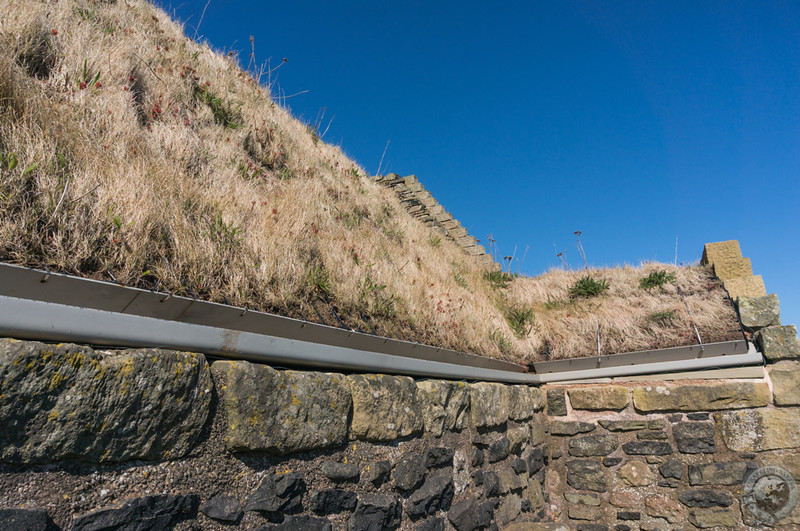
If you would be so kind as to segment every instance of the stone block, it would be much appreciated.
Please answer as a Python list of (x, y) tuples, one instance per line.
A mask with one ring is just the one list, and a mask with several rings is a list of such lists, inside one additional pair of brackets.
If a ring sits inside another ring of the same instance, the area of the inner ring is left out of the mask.
[(738, 308), (741, 321), (743, 326), (751, 330), (758, 330), (770, 326), (776, 326), (781, 324), (779, 300), (776, 294), (771, 294), (761, 297), (739, 297), (738, 302)]
[(730, 509), (713, 508), (711, 509), (697, 509), (690, 511), (688, 519), (691, 524), (700, 529), (727, 527), (733, 527), (738, 525), (736, 513)]
[(461, 431), (464, 427), (468, 409), (470, 392), (467, 384), (463, 382), (454, 382), (438, 380), (425, 380), (416, 383), (417, 389), (416, 397), (422, 411), (425, 432), (438, 438), (445, 431)]
[(679, 422), (673, 426), (673, 435), (675, 439), (676, 445), (681, 453), (691, 454), (708, 453), (716, 453), (716, 448), (714, 438), (715, 431), (713, 425), (709, 423), (693, 422)]
[(688, 472), (690, 485), (694, 486), (699, 485), (738, 485), (743, 483), (746, 479), (757, 467), (754, 463), (748, 462), (716, 462), (694, 465), (689, 465)]
[(634, 388), (633, 395), (633, 402), (636, 409), (644, 412), (667, 411), (703, 411), (729, 409), (761, 407), (768, 404), (770, 396), (769, 388), (766, 382), (710, 382), (702, 385), (643, 386)]
[(586, 410), (611, 410), (618, 411), (624, 409), (629, 404), (629, 390), (627, 387), (614, 385), (603, 385), (605, 386), (588, 387), (569, 389), (568, 392), (571, 405), (573, 409)]
[(530, 478), (528, 482), (528, 486), (527, 497), (531, 505), (532, 510), (536, 511), (544, 505), (544, 496), (541, 488), (541, 484), (534, 478)]
[(473, 425), (478, 428), (491, 427), (498, 426), (507, 422), (509, 414), (509, 397), (508, 386), (499, 383), (480, 382), (470, 384), (470, 395), (471, 413)]
[(597, 492), (606, 492), (607, 488), (605, 471), (600, 463), (596, 461), (579, 459), (566, 462), (567, 472), (567, 483), (577, 490), (585, 490)]
[(551, 435), (562, 436), (572, 436), (581, 433), (587, 433), (595, 430), (597, 426), (595, 424), (587, 422), (569, 421), (558, 421), (554, 420), (549, 423), (549, 431)]
[(752, 268), (749, 258), (743, 258), (741, 252), (738, 240), (728, 240), (730, 241), (716, 242), (705, 244), (701, 262), (702, 265), (712, 265), (715, 275), (722, 280), (733, 278), (752, 276)]
[(352, 435), (358, 439), (372, 441), (391, 441), (398, 438), (419, 434), (423, 428), (422, 408), (416, 398), (416, 385), (411, 377), (382, 375), (352, 375), (346, 377), (350, 387), (353, 402), (351, 428)]
[(132, 499), (76, 517), (72, 522), (71, 530), (78, 531), (85, 531), (105, 529), (171, 529), (183, 521), (196, 518), (199, 502), (199, 496), (195, 494), (183, 495), (165, 495), (146, 496)]
[(497, 468), (496, 472), (499, 482), (500, 493), (507, 494), (508, 492), (520, 490), (528, 486), (528, 477), (526, 473), (521, 474), (516, 472), (509, 466), (504, 465)]
[(536, 412), (541, 411), (544, 407), (544, 397), (541, 389), (524, 385), (513, 385), (508, 386), (509, 398), (509, 419), (520, 421), (530, 419)]
[(234, 452), (263, 451), (278, 455), (332, 447), (345, 443), (347, 436), (347, 420), (351, 403), (349, 390), (344, 375), (309, 372), (287, 371), (277, 371), (268, 366), (241, 361), (216, 361), (211, 368), (224, 381), (221, 402), (225, 410), (227, 423), (224, 438), (227, 450)]
[(569, 518), (575, 520), (594, 521), (599, 519), (601, 515), (600, 509), (599, 508), (582, 505), (570, 505), (568, 508), (568, 514)]
[(800, 359), (800, 342), (795, 325), (789, 325), (787, 326), (772, 326), (763, 328), (757, 332), (756, 337), (760, 349), (768, 361), (772, 362), (782, 360), (795, 360)]
[(567, 416), (566, 400), (564, 388), (554, 388), (546, 390), (547, 398), (547, 411), (549, 416)]
[(678, 497), (681, 503), (686, 506), (692, 508), (728, 507), (733, 504), (733, 498), (728, 492), (720, 490), (702, 489), (694, 489), (692, 490), (686, 490), (680, 493)]
[(672, 447), (668, 442), (656, 441), (632, 441), (623, 444), (622, 446), (625, 453), (629, 455), (642, 455), (653, 456), (668, 455), (673, 453)]
[(581, 492), (565, 492), (564, 496), (567, 502), (571, 504), (575, 504), (593, 506), (599, 506), (601, 503), (601, 499), (599, 495), (595, 493)]
[(724, 443), (731, 450), (737, 452), (758, 452), (771, 450), (800, 448), (800, 408), (784, 408), (782, 409), (761, 409), (719, 413), (715, 414), (715, 420), (720, 427)]
[(650, 469), (649, 465), (641, 461), (635, 460), (631, 460), (620, 467), (617, 475), (622, 484), (626, 487), (641, 487), (651, 485), (655, 482), (655, 476)]
[(774, 404), (780, 406), (785, 406), (800, 405), (800, 362), (788, 361), (781, 361), (776, 364), (768, 366), (768, 372), (772, 381)]
[(0, 339), (0, 426), (0, 461), (19, 464), (50, 463), (66, 459), (75, 459), (91, 462), (118, 462), (137, 459), (160, 460), (181, 458), (191, 450), (208, 418), (211, 400), (212, 381), (204, 355), (153, 349), (136, 349), (100, 352), (83, 346)]
[(575, 457), (606, 456), (610, 454), (617, 449), (619, 445), (619, 441), (617, 436), (613, 434), (600, 434), (570, 439), (568, 447), (569, 454)]
[(520, 497), (512, 494), (503, 498), (500, 503), (495, 514), (495, 518), (500, 525), (505, 525), (517, 518), (521, 511), (522, 501)]
[(520, 426), (520, 427), (511, 429), (507, 431), (507, 438), (510, 444), (509, 453), (517, 455), (522, 451), (530, 439), (530, 429), (526, 426)]
[(623, 432), (645, 430), (661, 430), (664, 426), (664, 421), (660, 419), (642, 420), (604, 420), (599, 420), (599, 424), (604, 428), (613, 432)]
[(723, 286), (728, 292), (731, 298), (735, 300), (742, 296), (755, 297), (760, 297), (768, 295), (761, 275), (750, 275), (752, 276), (737, 278), (731, 278), (723, 281)]
[(669, 497), (662, 495), (655, 495), (649, 496), (645, 499), (646, 513), (650, 516), (656, 518), (664, 518), (670, 523), (678, 523), (684, 520), (685, 510), (681, 504)]

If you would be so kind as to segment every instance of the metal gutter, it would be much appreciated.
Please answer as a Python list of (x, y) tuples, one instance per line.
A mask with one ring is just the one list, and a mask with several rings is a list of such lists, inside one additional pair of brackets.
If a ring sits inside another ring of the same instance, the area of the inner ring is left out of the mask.
[(735, 342), (714, 344), (713, 352), (688, 348), (660, 356), (661, 350), (550, 363), (559, 371), (531, 374), (519, 365), (469, 354), (354, 332), (278, 316), (97, 281), (0, 264), (0, 335), (19, 338), (119, 346), (172, 348), (266, 363), (339, 370), (402, 374), (425, 377), (479, 380), (534, 384), (615, 377), (762, 364), (763, 356), (751, 345)]

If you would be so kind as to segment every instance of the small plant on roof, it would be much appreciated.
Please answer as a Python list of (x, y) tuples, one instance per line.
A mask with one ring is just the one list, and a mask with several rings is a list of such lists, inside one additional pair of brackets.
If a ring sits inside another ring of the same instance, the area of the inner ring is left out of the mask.
[(608, 290), (610, 284), (604, 279), (596, 280), (590, 276), (586, 275), (575, 282), (569, 289), (569, 295), (573, 298), (589, 298), (597, 296)]
[(641, 289), (650, 290), (657, 287), (660, 287), (668, 283), (674, 282), (676, 279), (675, 275), (664, 270), (653, 272), (646, 276), (640, 279), (639, 286)]
[(500, 270), (496, 270), (492, 271), (485, 271), (483, 274), (483, 278), (490, 283), (492, 287), (497, 289), (502, 288), (507, 288), (514, 278), (514, 275)]
[(510, 307), (504, 314), (506, 321), (516, 337), (519, 339), (523, 339), (529, 335), (535, 326), (535, 316), (531, 308), (523, 307)]
[(665, 310), (663, 311), (657, 311), (652, 313), (648, 316), (647, 320), (653, 323), (663, 326), (670, 324), (676, 317), (676, 310)]

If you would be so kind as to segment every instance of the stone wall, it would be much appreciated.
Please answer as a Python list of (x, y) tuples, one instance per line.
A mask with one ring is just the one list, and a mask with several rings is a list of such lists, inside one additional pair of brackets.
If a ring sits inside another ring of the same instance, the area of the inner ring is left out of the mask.
[(415, 176), (400, 177), (396, 174), (391, 173), (383, 176), (375, 176), (374, 180), (394, 190), (403, 205), (410, 214), (443, 235), (462, 249), (467, 255), (474, 256), (479, 263), (489, 269), (501, 269), (499, 265), (473, 235), (469, 235), (467, 231), (423, 186)]

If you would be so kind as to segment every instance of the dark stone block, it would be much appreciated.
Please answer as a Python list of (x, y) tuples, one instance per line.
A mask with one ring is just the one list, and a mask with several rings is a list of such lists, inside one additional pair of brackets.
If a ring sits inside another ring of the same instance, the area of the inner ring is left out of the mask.
[(637, 439), (642, 440), (666, 440), (668, 437), (666, 433), (662, 431), (649, 431), (645, 432), (637, 433)]
[(713, 425), (708, 423), (688, 422), (682, 422), (675, 425), (673, 429), (673, 435), (679, 452), (688, 454), (711, 453), (717, 452), (714, 440), (714, 429)]
[(641, 513), (632, 511), (623, 511), (617, 513), (617, 519), (627, 521), (637, 521), (641, 519)]
[(473, 531), (478, 529), (478, 523), (479, 515), (477, 499), (466, 499), (452, 506), (447, 515), (448, 519), (457, 531)]
[(612, 467), (618, 465), (622, 460), (622, 458), (614, 457), (603, 457), (602, 462), (603, 466), (608, 467)]
[(707, 420), (709, 419), (709, 413), (689, 413), (687, 416), (688, 420), (698, 421)]
[(360, 474), (358, 466), (354, 464), (329, 461), (322, 462), (321, 470), (322, 474), (334, 482), (357, 482)]
[(544, 465), (544, 463), (546, 448), (545, 446), (540, 446), (535, 448), (529, 453), (527, 458), (528, 466), (528, 472), (531, 476), (537, 473)]
[(367, 478), (370, 483), (377, 488), (379, 487), (389, 479), (391, 471), (391, 466), (390, 461), (386, 460), (372, 463), (367, 467)]
[(613, 434), (600, 434), (571, 439), (568, 443), (570, 456), (578, 457), (601, 456), (607, 456), (619, 447), (619, 442), (618, 437)]
[(678, 488), (680, 485), (680, 481), (672, 478), (668, 479), (667, 479), (660, 481), (657, 483), (659, 487), (668, 488)]
[(510, 450), (510, 443), (507, 437), (501, 437), (489, 446), (488, 451), (488, 463), (494, 463), (503, 460), (508, 457)]
[(576, 531), (608, 531), (608, 527), (606, 525), (596, 524), (580, 524), (576, 527)]
[(668, 415), (668, 420), (672, 423), (674, 423), (679, 422), (683, 420), (683, 415), (680, 413), (674, 413), (676, 414), (672, 414)]
[(548, 415), (553, 416), (566, 416), (567, 414), (565, 393), (564, 389), (549, 389), (547, 392)]
[(10, 531), (57, 531), (59, 528), (52, 520), (45, 509), (0, 509), (0, 529), (6, 529)]
[(478, 516), (477, 523), (479, 529), (486, 528), (490, 528), (493, 526), (492, 522), (494, 518), (494, 514), (498, 504), (498, 500), (488, 500), (478, 505)]
[(200, 507), (199, 511), (208, 517), (217, 520), (225, 522), (230, 522), (234, 523), (239, 521), (244, 514), (238, 499), (225, 495), (218, 495), (209, 499)]
[(393, 473), (394, 482), (396, 487), (403, 491), (408, 491), (414, 489), (422, 482), (426, 468), (425, 465), (425, 458), (417, 454), (406, 454), (400, 460)]
[(412, 519), (432, 515), (439, 510), (447, 511), (450, 507), (454, 494), (454, 486), (451, 470), (440, 470), (426, 479), (422, 486), (409, 497), (406, 506), (406, 512)]
[(551, 435), (562, 436), (572, 436), (581, 433), (587, 433), (596, 429), (596, 424), (587, 422), (567, 421), (559, 421), (555, 420), (550, 422), (549, 427), (549, 432)]
[(446, 466), (452, 466), (454, 454), (454, 450), (452, 448), (442, 447), (435, 447), (429, 449), (426, 453), (426, 468), (436, 468)]
[(567, 483), (574, 488), (578, 490), (586, 490), (598, 492), (605, 492), (607, 488), (606, 483), (606, 476), (600, 463), (596, 461), (586, 460), (573, 460), (567, 462)]
[(614, 527), (615, 531), (631, 531), (632, 528), (630, 526), (623, 524), (619, 524)]
[(484, 474), (482, 470), (479, 469), (474, 471), (473, 472), (471, 476), (472, 478), (472, 482), (474, 486), (479, 486), (483, 484), (484, 480)]
[(310, 509), (315, 512), (321, 514), (332, 514), (347, 510), (348, 511), (352, 510), (356, 507), (357, 501), (357, 497), (356, 493), (340, 489), (324, 489), (326, 490), (317, 491), (312, 494), (310, 501)]
[(487, 499), (501, 494), (501, 489), (499, 477), (495, 473), (490, 471), (485, 473), (483, 477), (484, 489)]
[(195, 518), (199, 504), (199, 497), (195, 495), (155, 495), (132, 499), (111, 507), (98, 510), (78, 517), (73, 520), (72, 531), (85, 531), (103, 529), (123, 529), (133, 531), (141, 531), (153, 529), (166, 529), (171, 528), (181, 521)]
[(310, 531), (332, 531), (332, 524), (326, 519), (319, 518), (308, 516), (290, 516), (285, 518), (283, 522), (268, 524), (258, 529), (257, 531), (295, 531), (299, 530)]
[(476, 468), (482, 466), (484, 462), (484, 455), (482, 450), (478, 448), (473, 448), (471, 460), (471, 464), (473, 468)]
[(624, 452), (629, 455), (666, 455), (674, 453), (671, 446), (668, 442), (654, 441), (632, 441), (622, 445)]
[(748, 462), (716, 462), (697, 465), (689, 465), (689, 479), (690, 485), (739, 485), (745, 482), (746, 478), (757, 469), (757, 464)]
[(730, 494), (724, 491), (707, 489), (696, 489), (681, 492), (678, 497), (679, 501), (688, 507), (708, 508), (711, 507), (728, 507), (734, 502)]
[(674, 460), (670, 460), (663, 464), (658, 468), (661, 475), (665, 478), (674, 478), (679, 480), (683, 478), (684, 472), (684, 465), (680, 461)]
[(248, 499), (244, 511), (251, 511), (294, 513), (302, 510), (302, 497), (306, 490), (306, 484), (301, 474), (296, 471), (285, 474), (267, 476), (262, 482), (258, 488)]
[(532, 507), (531, 503), (529, 499), (522, 499), (521, 502), (521, 511), (524, 512), (528, 512), (530, 511)]
[(521, 474), (527, 472), (528, 466), (527, 468), (527, 463), (522, 458), (516, 458), (511, 461), (511, 467), (517, 474)]
[(599, 424), (608, 430), (613, 432), (624, 431), (653, 430), (658, 430), (663, 429), (664, 425), (663, 421), (659, 419), (652, 420), (599, 420)]
[(402, 504), (400, 500), (390, 495), (382, 494), (370, 494), (366, 493), (360, 495), (356, 508), (351, 517), (349, 523), (349, 531), (368, 531), (388, 529), (396, 529), (400, 525), (402, 514)]
[(427, 520), (416, 526), (415, 531), (445, 531), (445, 523), (444, 519), (440, 518), (433, 518)]

